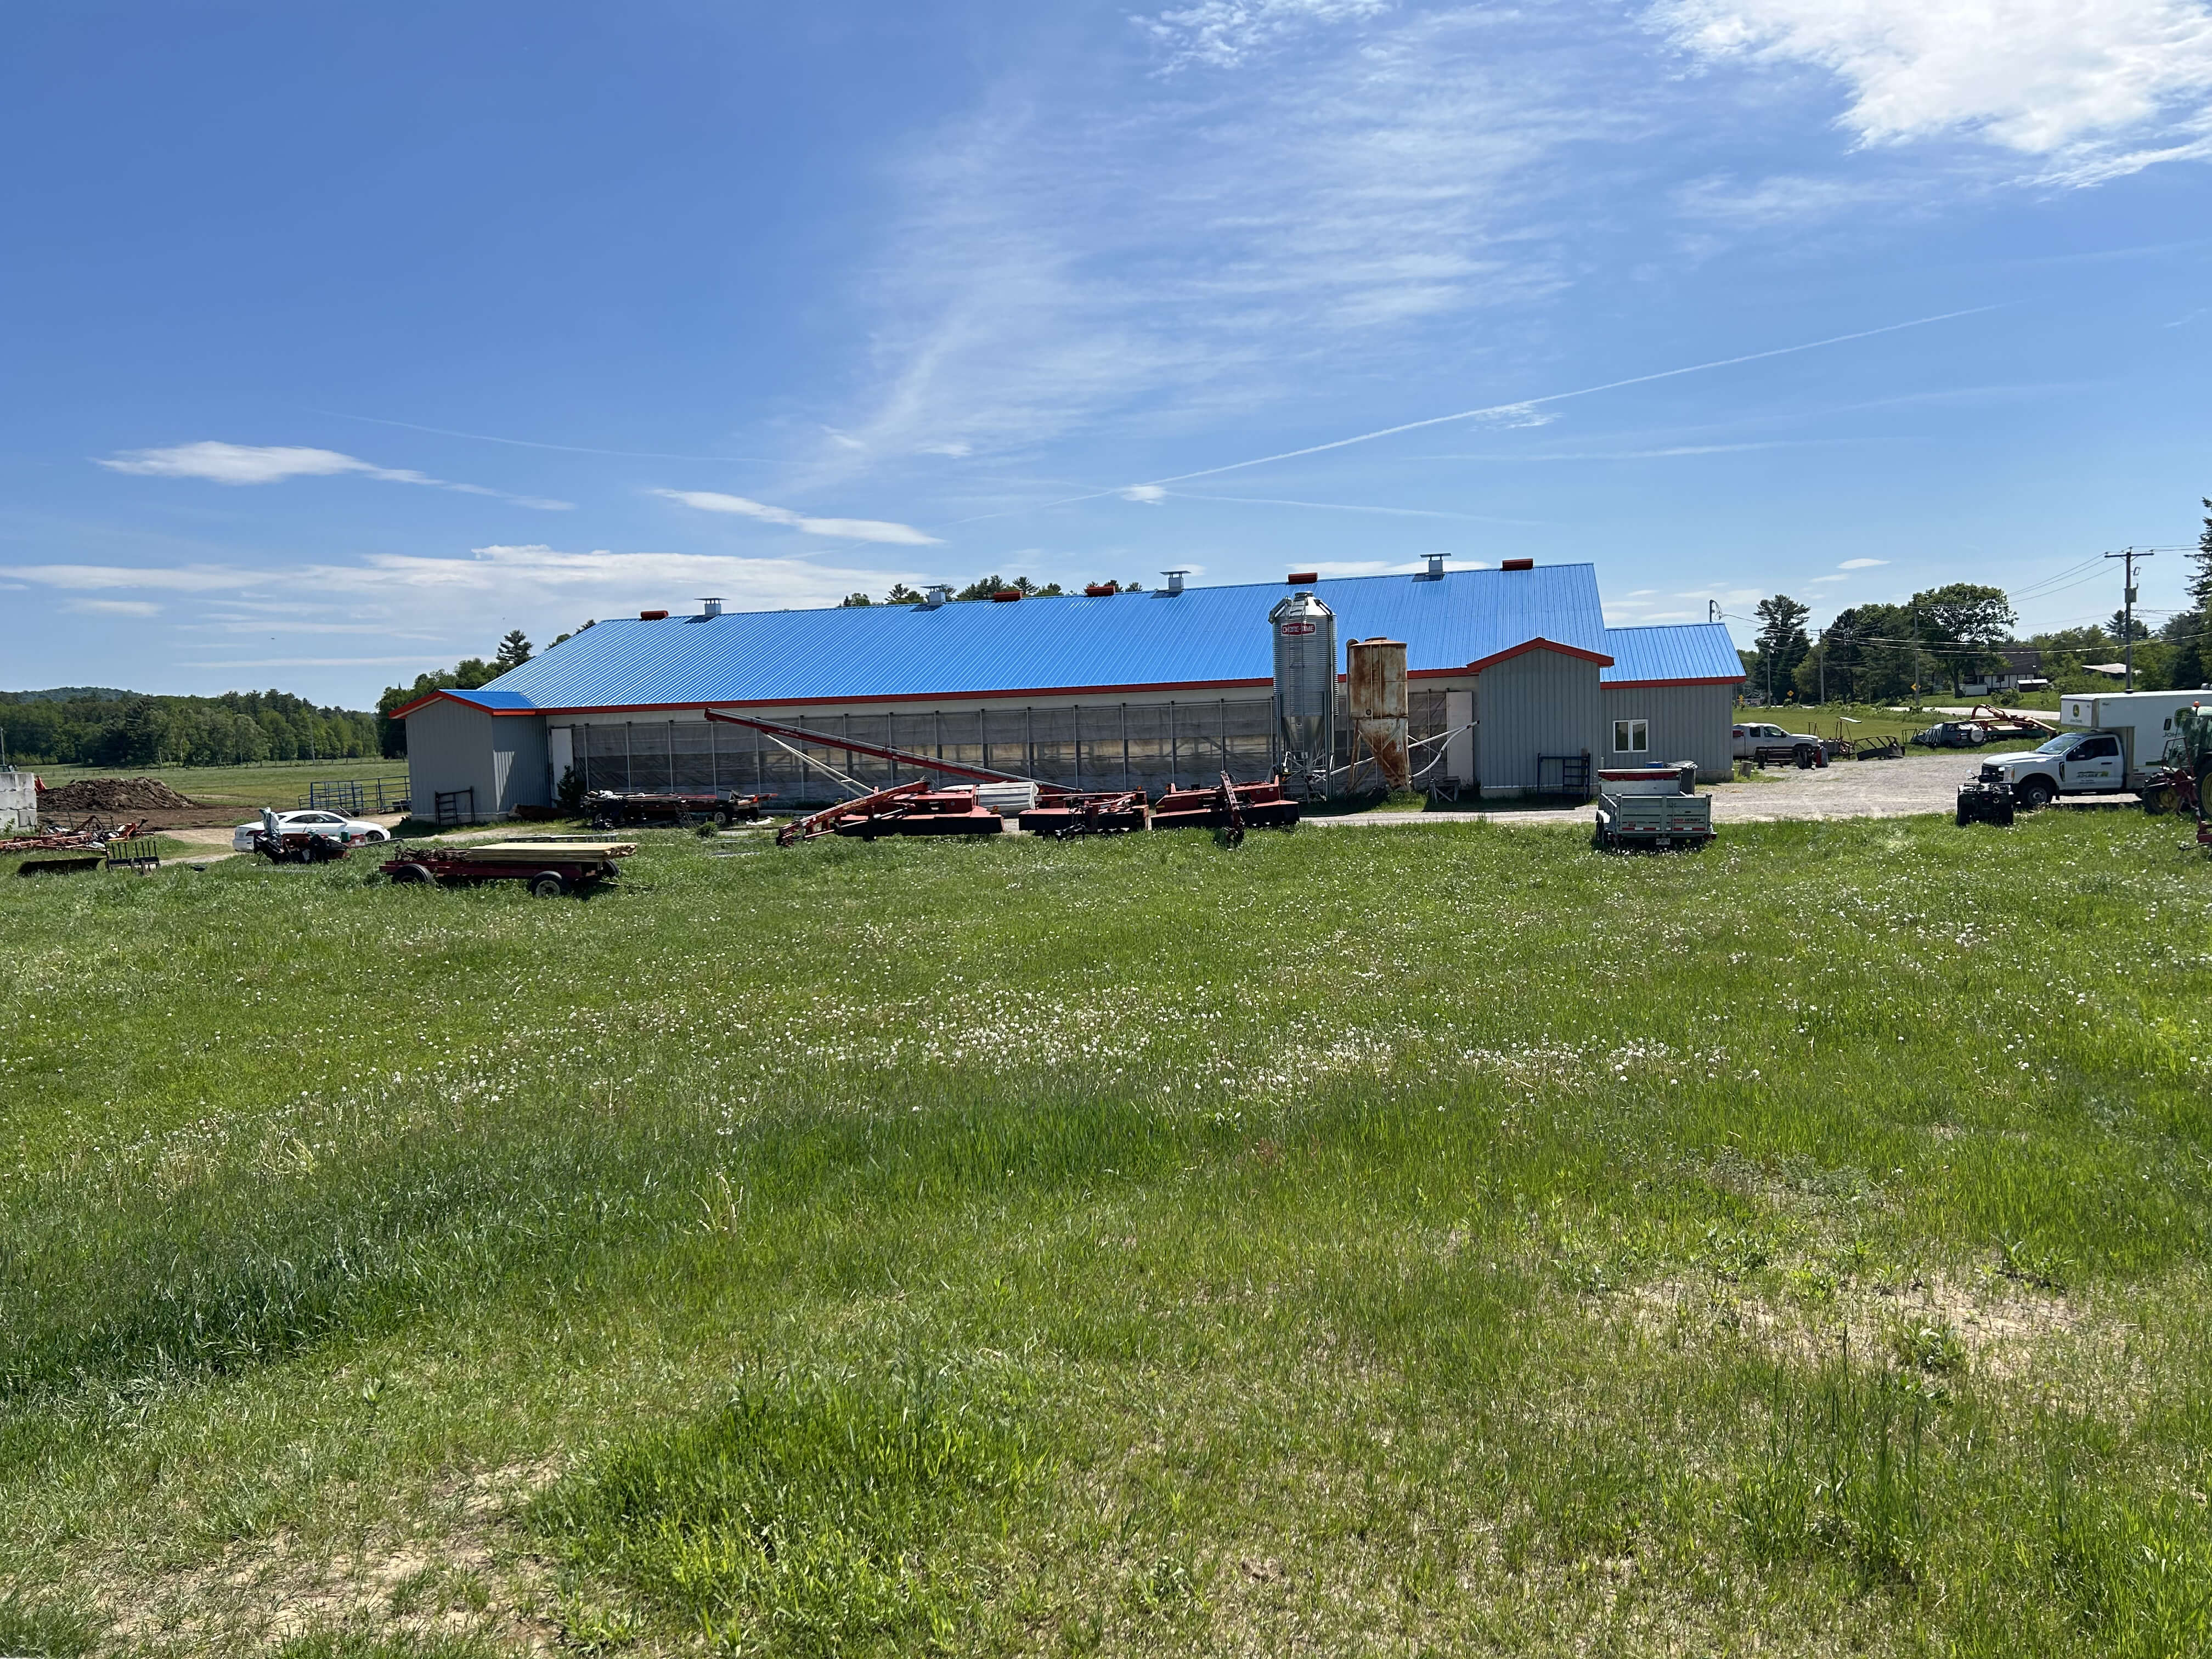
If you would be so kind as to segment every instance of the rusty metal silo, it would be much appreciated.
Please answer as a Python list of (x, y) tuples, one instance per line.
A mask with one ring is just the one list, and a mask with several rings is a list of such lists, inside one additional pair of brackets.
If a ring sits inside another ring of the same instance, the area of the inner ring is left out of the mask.
[(1347, 703), (1352, 727), (1352, 782), (1357, 785), (1363, 756), (1373, 763), (1381, 787), (1389, 792), (1411, 788), (1406, 643), (1379, 638), (1351, 641), (1347, 648)]
[(1324, 795), (1334, 750), (1336, 673), (1336, 625), (1334, 612), (1310, 592), (1300, 591), (1279, 602), (1268, 613), (1273, 637), (1274, 700), (1286, 778)]

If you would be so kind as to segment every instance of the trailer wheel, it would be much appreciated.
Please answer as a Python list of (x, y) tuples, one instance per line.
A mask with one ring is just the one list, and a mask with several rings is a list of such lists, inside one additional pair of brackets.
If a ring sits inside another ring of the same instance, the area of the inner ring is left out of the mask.
[(541, 898), (555, 898), (562, 896), (568, 891), (568, 884), (566, 879), (559, 872), (545, 870), (530, 879), (528, 885), (532, 896)]
[(1810, 744), (1798, 744), (1793, 751), (1794, 759), (1798, 769), (1812, 769), (1814, 765), (1814, 750)]
[(390, 878), (395, 884), (432, 884), (435, 881), (432, 872), (421, 864), (408, 863), (400, 865), (391, 872)]

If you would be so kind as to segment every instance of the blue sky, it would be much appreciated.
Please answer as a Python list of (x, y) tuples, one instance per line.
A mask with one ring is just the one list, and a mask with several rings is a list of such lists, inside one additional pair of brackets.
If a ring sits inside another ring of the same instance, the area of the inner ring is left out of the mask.
[[(1595, 561), (1615, 622), (1696, 618), (1780, 589), (1833, 610), (1956, 579), (2007, 586), (2033, 628), (2104, 617), (2119, 597), (2103, 550), (2191, 543), (2212, 479), (2212, 4), (2197, 0), (1692, 0), (1486, 7), (1401, 0), (1192, 0), (1166, 7), (992, 0), (811, 0), (811, 4), (115, 5), (16, 7), (0, 64), (0, 686), (98, 683), (184, 692), (276, 684), (350, 705), (522, 628), (540, 642), (583, 620), (721, 594), (740, 609), (829, 603), (850, 589), (1001, 573), (1072, 583), (1188, 567), (1205, 583), (1419, 567), (1420, 555)], [(2145, 605), (2176, 605), (2184, 558), (2169, 550), (2145, 568)]]

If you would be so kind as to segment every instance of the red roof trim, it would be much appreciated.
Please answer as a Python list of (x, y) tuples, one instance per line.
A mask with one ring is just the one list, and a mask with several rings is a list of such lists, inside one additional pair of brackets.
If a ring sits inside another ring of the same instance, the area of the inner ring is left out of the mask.
[(441, 688), (392, 711), (387, 719), (403, 719), (441, 697), (463, 702), (479, 712), (485, 712), (481, 705), (468, 702), (465, 698), (457, 696), (451, 688)]
[(1742, 684), (1746, 677), (1740, 674), (1735, 676), (1612, 681), (1602, 683), (1601, 689), (1607, 690), (1712, 685), (1737, 685)]
[(1609, 656), (1539, 636), (1466, 665), (1466, 671), (1477, 672), (1533, 651), (1546, 650), (1604, 666), (1612, 665), (1615, 659)]

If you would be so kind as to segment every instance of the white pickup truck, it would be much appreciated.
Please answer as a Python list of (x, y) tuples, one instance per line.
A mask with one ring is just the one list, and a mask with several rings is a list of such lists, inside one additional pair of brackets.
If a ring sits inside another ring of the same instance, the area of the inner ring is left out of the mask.
[(2061, 698), (2060, 721), (2065, 728), (2035, 749), (1984, 757), (1979, 773), (1980, 781), (2008, 783), (2016, 805), (2029, 811), (2044, 807), (2060, 796), (2140, 792), (2163, 757), (2172, 734), (2175, 713), (2207, 696), (2202, 690), (2069, 696)]

